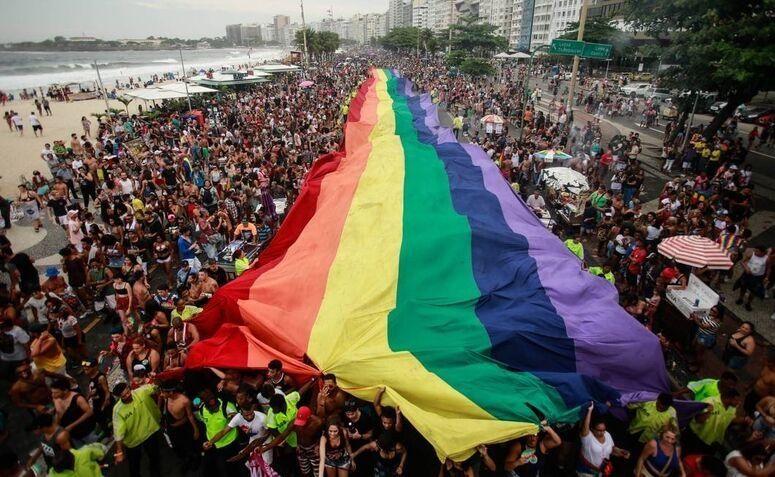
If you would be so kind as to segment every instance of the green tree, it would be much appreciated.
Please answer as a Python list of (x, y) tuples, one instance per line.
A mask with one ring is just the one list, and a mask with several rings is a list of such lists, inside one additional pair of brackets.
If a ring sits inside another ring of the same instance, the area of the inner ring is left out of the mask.
[(460, 50), (465, 51), (476, 57), (488, 57), (500, 50), (504, 50), (508, 47), (508, 43), (506, 39), (494, 33), (498, 28), (489, 24), (470, 23), (464, 22), (464, 23), (453, 25), (452, 40), (452, 50)]
[(466, 58), (460, 66), (460, 71), (466, 74), (477, 77), (480, 76), (487, 76), (495, 73), (495, 69), (489, 62), (482, 58)]
[(382, 46), (386, 49), (396, 52), (407, 52), (418, 49), (418, 39), (419, 29), (415, 27), (398, 27), (392, 29), (387, 35), (380, 39)]
[[(597, 18), (586, 21), (584, 35), (584, 42), (601, 43), (609, 43), (614, 45), (614, 51), (613, 56), (621, 56), (625, 49), (630, 44), (630, 35), (618, 29), (610, 23), (610, 20), (603, 18)], [(569, 23), (561, 38), (566, 39), (577, 40), (578, 34), (579, 22)]]
[(54, 38), (54, 42), (57, 43), (62, 43), (66, 41), (65, 37), (61, 36), (55, 36)]
[(664, 86), (684, 89), (688, 87), (695, 91), (717, 91), (721, 97), (726, 98), (727, 103), (704, 131), (705, 137), (711, 139), (718, 129), (734, 112), (738, 106), (750, 100), (759, 92), (775, 89), (775, 77), (769, 72), (775, 56), (775, 2), (771, 0), (751, 0), (747, 2), (736, 2), (725, 0), (629, 0), (625, 10), (627, 19), (637, 28), (643, 30), (659, 40), (670, 39), (670, 43), (663, 55), (672, 66), (660, 74), (660, 81)]

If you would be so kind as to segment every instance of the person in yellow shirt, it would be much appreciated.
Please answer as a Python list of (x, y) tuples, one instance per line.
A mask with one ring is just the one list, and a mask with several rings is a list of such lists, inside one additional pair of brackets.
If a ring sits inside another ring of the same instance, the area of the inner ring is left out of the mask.
[(713, 454), (716, 449), (714, 447), (723, 443), (726, 430), (730, 424), (736, 421), (737, 408), (741, 402), (741, 396), (735, 388), (721, 388), (720, 395), (707, 397), (702, 401), (708, 405), (704, 412), (697, 415), (690, 423), (689, 428), (685, 432), (682, 439), (682, 443), (687, 453)]
[(565, 240), (564, 243), (567, 248), (583, 262), (584, 260), (584, 250), (580, 235), (575, 235), (573, 238)]
[(203, 311), (203, 309), (198, 307), (186, 304), (188, 303), (185, 299), (179, 298), (175, 303), (175, 309), (171, 313), (171, 319), (178, 318), (185, 322), (190, 320)]
[(629, 409), (634, 409), (636, 413), (630, 424), (628, 431), (632, 436), (638, 436), (638, 442), (644, 444), (656, 438), (663, 426), (670, 423), (677, 427), (678, 426), (676, 409), (672, 407), (673, 399), (672, 395), (668, 393), (660, 393), (656, 401), (650, 401), (628, 405)]
[(599, 276), (605, 279), (611, 283), (615, 285), (615, 277), (613, 273), (609, 264), (605, 264), (601, 267), (595, 266), (589, 267), (588, 272), (594, 275)]

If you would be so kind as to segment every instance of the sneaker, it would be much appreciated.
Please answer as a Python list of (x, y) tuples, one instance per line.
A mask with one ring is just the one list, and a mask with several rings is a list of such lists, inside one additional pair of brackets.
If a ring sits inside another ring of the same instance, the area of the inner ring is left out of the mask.
[(775, 321), (775, 312), (771, 314), (770, 317), (771, 320)]

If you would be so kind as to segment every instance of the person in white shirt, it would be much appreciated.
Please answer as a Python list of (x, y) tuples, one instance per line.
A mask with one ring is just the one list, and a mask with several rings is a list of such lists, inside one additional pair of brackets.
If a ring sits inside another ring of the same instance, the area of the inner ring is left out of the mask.
[(23, 121), (22, 119), (17, 112), (13, 112), (13, 114), (11, 118), (11, 120), (16, 130), (20, 133), (20, 137), (23, 136)]
[(9, 369), (13, 370), (19, 364), (28, 358), (28, 345), (30, 341), (30, 336), (21, 328), (15, 325), (11, 319), (5, 318), (0, 322), (0, 361), (5, 364), (9, 364)]
[(58, 159), (50, 144), (46, 143), (41, 151), (40, 157), (41, 156), (45, 161), (48, 157), (48, 155), (52, 155), (54, 159)]
[(581, 438), (581, 449), (579, 462), (577, 472), (577, 477), (591, 477), (600, 475), (612, 455), (626, 459), (629, 459), (630, 453), (626, 450), (615, 447), (612, 436), (607, 432), (605, 423), (601, 420), (596, 419), (593, 423), (591, 419), (595, 404), (591, 403), (588, 408), (585, 418), (582, 425), (580, 434)]
[(527, 198), (526, 204), (535, 212), (539, 213), (544, 210), (546, 205), (544, 199), (540, 195), (539, 191), (535, 190), (532, 195)]
[(31, 112), (29, 116), (29, 121), (33, 131), (35, 137), (38, 137), (38, 132), (40, 132), (40, 136), (43, 137), (43, 130), (42, 125), (35, 113)]

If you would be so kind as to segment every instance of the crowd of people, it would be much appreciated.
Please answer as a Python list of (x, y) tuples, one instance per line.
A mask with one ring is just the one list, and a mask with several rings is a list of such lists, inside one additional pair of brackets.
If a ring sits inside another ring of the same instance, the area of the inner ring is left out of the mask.
[[(480, 144), (513, 187), (540, 216), (551, 202), (540, 181), (547, 164), (534, 153), (551, 148), (572, 155), (567, 165), (586, 175), (592, 187), (579, 233), (562, 226), (553, 228), (587, 270), (616, 284), (623, 308), (656, 333), (667, 287), (686, 285), (688, 270), (655, 254), (657, 242), (671, 235), (698, 234), (721, 241), (745, 270), (739, 286), (741, 303), (765, 294), (765, 276), (773, 272), (770, 250), (748, 246), (747, 220), (753, 210), (750, 171), (745, 162), (745, 147), (727, 130), (710, 144), (692, 131), (688, 149), (679, 155), (681, 141), (666, 134), (664, 168), (685, 173), (664, 185), (657, 211), (644, 213), (639, 199), (646, 174), (639, 161), (639, 135), (604, 139), (598, 118), (578, 122), (560, 99), (561, 81), (553, 79), (545, 93), (536, 85), (524, 95), (527, 70), (504, 66), (497, 81), (451, 74), (443, 61), (379, 55), (343, 62), (336, 58), (319, 63), (308, 75), (315, 87), (301, 89), (297, 75), (277, 76), (272, 82), (219, 97), (195, 100), (202, 115), (162, 114), (152, 120), (138, 115), (102, 117), (96, 125), (82, 117), (82, 133), (46, 144), (39, 157), (52, 176), (35, 171), (29, 184), (20, 184), (15, 206), (38, 230), (44, 214), (65, 233), (60, 266), (47, 268), (42, 282), (33, 259), (0, 233), (0, 250), (4, 267), (0, 276), (0, 356), (12, 406), (23, 411), (0, 414), (0, 475), (26, 475), (43, 461), (50, 475), (100, 476), (105, 464), (128, 467), (129, 475), (220, 475), (345, 477), (350, 476), (602, 476), (760, 476), (775, 475), (772, 444), (775, 433), (775, 352), (747, 392), (734, 371), (744, 366), (754, 350), (753, 325), (746, 322), (724, 343), (726, 367), (656, 400), (630, 405), (628, 424), (590, 405), (576, 425), (540, 422), (540, 433), (507, 442), (482, 445), (464, 462), (438, 461), (432, 449), (397, 408), (382, 404), (383, 388), (371, 403), (358, 400), (339, 388), (333, 374), (298, 383), (276, 359), (260, 370), (207, 369), (183, 372), (188, 352), (201, 338), (194, 319), (220, 287), (253, 265), (241, 249), (233, 253), (233, 272), (224, 270), (219, 253), (232, 241), (264, 248), (284, 218), (274, 199), (283, 198), (290, 209), (315, 158), (339, 148), (350, 98), (373, 64), (398, 69), (451, 114), (454, 133), (463, 140)], [(704, 350), (717, 346), (722, 306), (699, 316), (690, 354), (699, 370)], [(35, 451), (28, 458), (10, 440), (8, 416), (34, 433)], [(704, 411), (679, 422), (673, 397), (705, 402)], [(109, 327), (110, 343), (86, 343), (85, 319)], [(501, 114), (507, 122), (499, 132), (481, 127), (479, 116)], [(734, 277), (728, 273), (700, 273), (708, 283)], [(542, 104), (542, 94), (552, 99), (548, 108)]]

